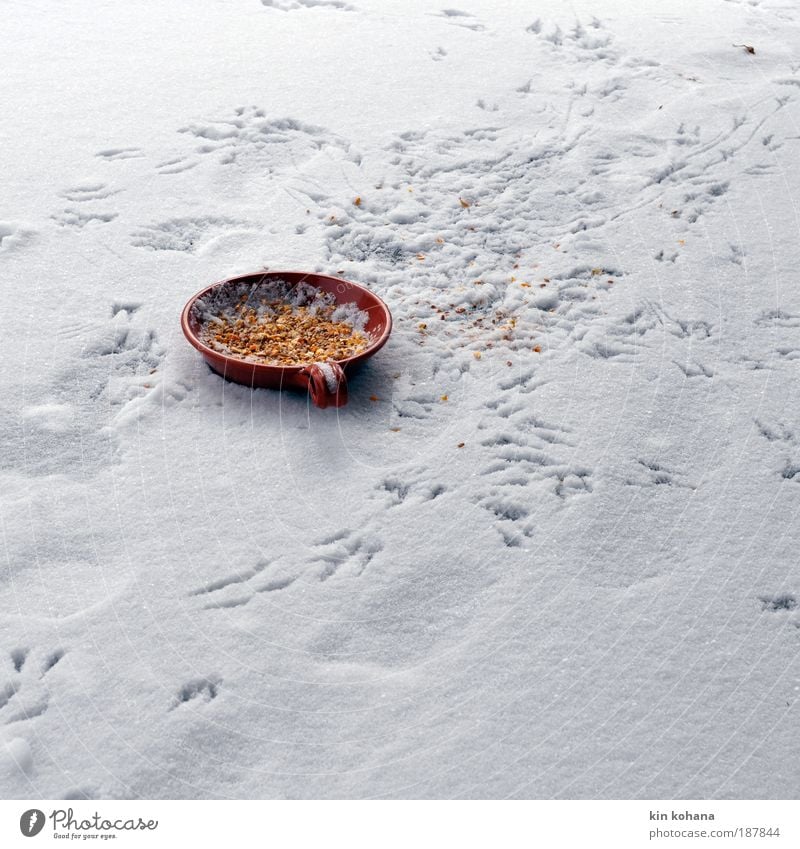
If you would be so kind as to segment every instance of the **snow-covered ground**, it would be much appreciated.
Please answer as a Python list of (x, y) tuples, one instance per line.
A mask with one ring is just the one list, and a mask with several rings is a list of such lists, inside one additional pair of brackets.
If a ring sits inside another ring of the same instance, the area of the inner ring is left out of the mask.
[[(0, 452), (0, 793), (7, 797), (795, 797), (798, 789), (800, 414), (800, 258), (798, 216), (800, 129), (800, 10), (794, 0), (671, 2), (459, 2), (457, 9), (411, 0), (234, 0), (47, 3), (3, 2), (2, 113)], [(177, 316), (190, 295), (214, 280), (264, 266), (328, 271), (365, 283), (387, 300), (397, 323), (389, 343), (352, 382), (348, 407), (321, 412), (302, 396), (244, 389), (213, 376), (181, 335)]]

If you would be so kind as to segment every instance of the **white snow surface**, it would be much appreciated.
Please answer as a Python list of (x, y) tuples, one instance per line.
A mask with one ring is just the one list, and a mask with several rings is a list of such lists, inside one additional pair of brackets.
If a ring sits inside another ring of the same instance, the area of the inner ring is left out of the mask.
[[(3, 184), (0, 213), (1, 349), (0, 794), (16, 798), (268, 798), (331, 797), (793, 798), (800, 778), (799, 690), (800, 286), (797, 203), (800, 144), (800, 8), (791, 0), (530, 3), (465, 0), (456, 8), (409, 0), (232, 0), (224, 3), (13, 0), (3, 6)], [(387, 301), (396, 322), (389, 343), (351, 381), (347, 407), (318, 411), (304, 395), (243, 388), (213, 375), (180, 333), (179, 314), (188, 298), (213, 281), (264, 267), (329, 272), (365, 284)]]

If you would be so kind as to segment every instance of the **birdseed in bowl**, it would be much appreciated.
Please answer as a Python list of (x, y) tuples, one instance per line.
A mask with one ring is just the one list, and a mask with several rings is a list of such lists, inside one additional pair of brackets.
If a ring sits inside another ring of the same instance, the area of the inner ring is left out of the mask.
[(213, 290), (195, 302), (194, 311), (201, 328), (199, 335), (202, 342), (214, 350), (247, 361), (279, 366), (302, 365), (318, 362), (339, 361), (352, 357), (366, 349), (373, 341), (366, 330), (368, 315), (353, 304), (337, 304), (332, 294), (304, 283), (294, 284), (272, 279), (256, 283), (243, 283)]

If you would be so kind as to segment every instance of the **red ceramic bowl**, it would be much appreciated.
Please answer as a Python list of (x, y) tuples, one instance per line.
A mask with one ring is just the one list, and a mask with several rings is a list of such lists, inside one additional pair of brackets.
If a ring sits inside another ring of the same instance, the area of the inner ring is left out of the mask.
[[(355, 283), (331, 276), (293, 271), (270, 271), (243, 275), (227, 279), (209, 286), (191, 298), (182, 311), (181, 324), (186, 338), (201, 354), (212, 370), (231, 381), (252, 387), (266, 387), (280, 389), (295, 388), (309, 390), (313, 403), (321, 408), (344, 405), (347, 400), (346, 370), (352, 370), (374, 354), (386, 343), (392, 329), (392, 317), (386, 304), (371, 291)], [(201, 320), (195, 305), (197, 301), (219, 287), (265, 282), (270, 280), (282, 280), (291, 284), (304, 283), (332, 294), (338, 304), (354, 303), (358, 309), (369, 313), (366, 330), (372, 341), (369, 347), (355, 356), (343, 360), (294, 366), (274, 366), (246, 361), (214, 350), (200, 340)]]

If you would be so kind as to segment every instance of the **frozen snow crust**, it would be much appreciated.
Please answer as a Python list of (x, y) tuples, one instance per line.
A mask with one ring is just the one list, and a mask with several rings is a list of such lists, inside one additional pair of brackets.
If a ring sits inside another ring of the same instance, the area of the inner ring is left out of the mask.
[[(0, 282), (9, 317), (0, 340), (0, 794), (13, 798), (224, 797), (580, 797), (703, 798), (794, 797), (798, 786), (800, 417), (800, 314), (797, 151), (800, 126), (799, 10), (782, 0), (664, 4), (475, 2), (446, 10), (413, 1), (172, 3), (30, 2), (4, 7), (4, 210), (0, 210)], [(242, 388), (213, 375), (179, 330), (181, 306), (204, 285), (264, 266), (322, 271), (369, 286), (388, 303), (395, 320), (390, 342), (349, 381), (348, 406), (317, 411), (303, 395)]]

